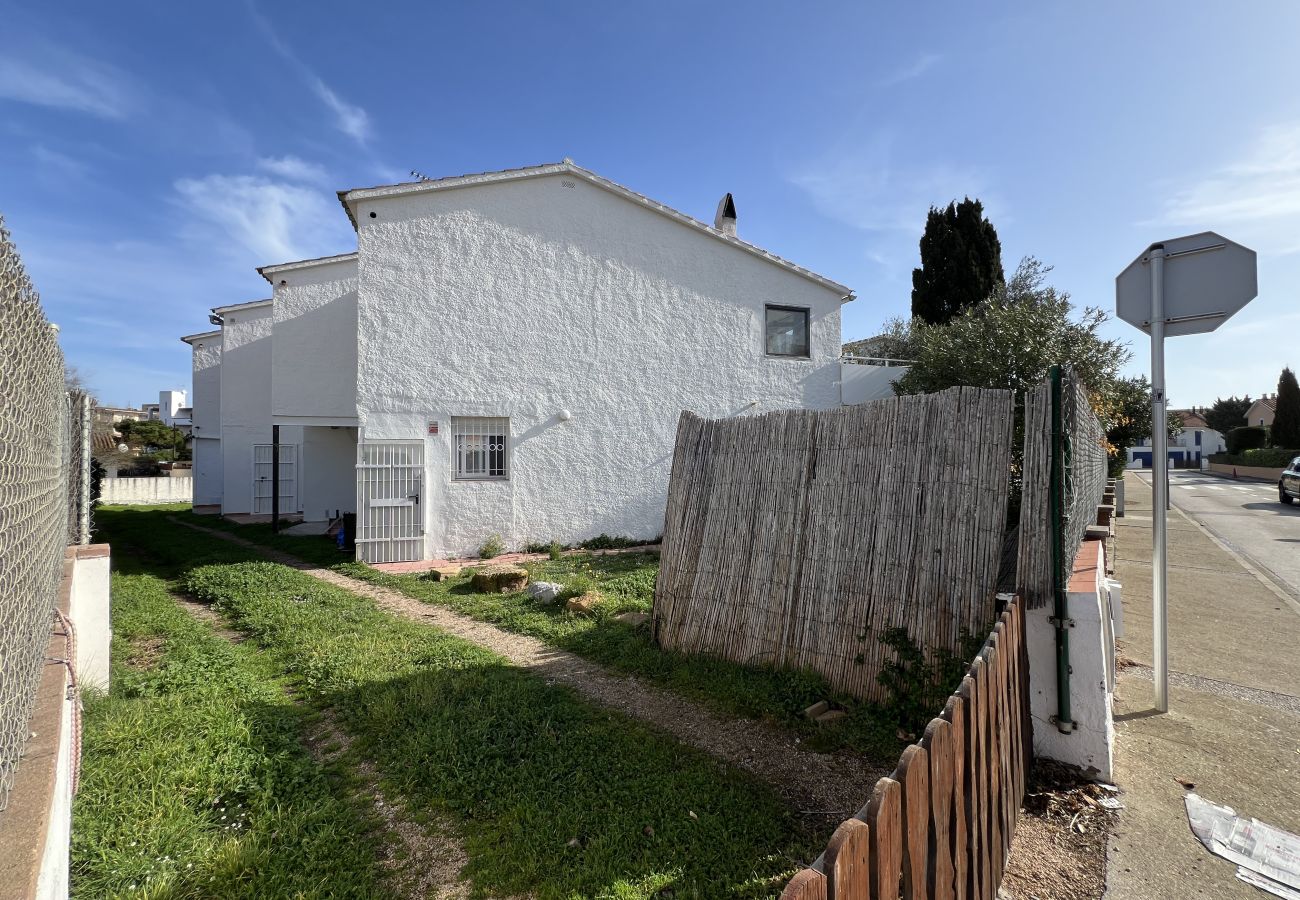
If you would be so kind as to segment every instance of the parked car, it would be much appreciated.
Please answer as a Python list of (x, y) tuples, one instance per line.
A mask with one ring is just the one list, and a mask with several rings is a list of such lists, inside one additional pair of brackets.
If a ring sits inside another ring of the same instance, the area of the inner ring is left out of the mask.
[(1289, 505), (1293, 503), (1295, 499), (1300, 498), (1300, 457), (1295, 457), (1283, 472), (1279, 482), (1279, 498), (1281, 503)]

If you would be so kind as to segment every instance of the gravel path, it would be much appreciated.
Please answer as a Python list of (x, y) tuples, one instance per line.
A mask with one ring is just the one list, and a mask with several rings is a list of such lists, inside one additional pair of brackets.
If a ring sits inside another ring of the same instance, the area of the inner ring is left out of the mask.
[(267, 559), (294, 568), (323, 581), (365, 597), (389, 613), (438, 628), (490, 650), (553, 683), (567, 685), (589, 699), (650, 724), (683, 742), (747, 771), (769, 784), (795, 811), (815, 825), (833, 825), (852, 815), (865, 805), (877, 780), (890, 772), (851, 755), (817, 753), (801, 746), (798, 739), (782, 731), (751, 720), (725, 717), (632, 676), (620, 675), (528, 636), (511, 633), (437, 605), (425, 603), (394, 590), (379, 587), (303, 561), (230, 534), (174, 519), (176, 523), (251, 549)]

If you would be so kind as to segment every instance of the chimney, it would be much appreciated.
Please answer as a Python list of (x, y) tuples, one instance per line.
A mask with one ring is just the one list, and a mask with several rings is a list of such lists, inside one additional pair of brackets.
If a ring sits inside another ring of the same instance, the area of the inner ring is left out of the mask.
[(737, 230), (737, 217), (734, 202), (731, 194), (727, 193), (719, 202), (714, 222), (715, 228), (730, 236), (736, 236)]

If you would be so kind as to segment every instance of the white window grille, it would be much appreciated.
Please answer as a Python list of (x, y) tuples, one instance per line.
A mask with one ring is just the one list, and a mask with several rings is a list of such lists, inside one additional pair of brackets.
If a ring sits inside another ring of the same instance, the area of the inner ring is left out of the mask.
[(455, 478), (465, 480), (508, 479), (509, 419), (504, 417), (452, 417), (453, 450), (455, 466)]

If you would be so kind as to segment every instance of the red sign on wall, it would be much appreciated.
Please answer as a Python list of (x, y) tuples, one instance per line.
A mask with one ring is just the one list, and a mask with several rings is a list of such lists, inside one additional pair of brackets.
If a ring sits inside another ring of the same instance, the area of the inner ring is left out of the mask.
[(438, 435), (439, 423), (435, 421), (433, 422), (429, 422), (427, 430), (429, 435)]

